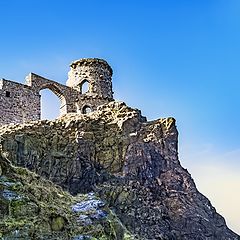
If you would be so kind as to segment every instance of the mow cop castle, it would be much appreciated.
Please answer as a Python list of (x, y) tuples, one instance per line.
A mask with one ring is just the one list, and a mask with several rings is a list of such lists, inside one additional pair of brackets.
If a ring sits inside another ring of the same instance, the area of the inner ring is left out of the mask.
[(27, 76), (25, 84), (22, 84), (4, 79), (0, 79), (0, 125), (15, 123), (25, 123), (31, 121), (40, 120), (41, 117), (40, 90), (45, 89), (49, 89), (58, 96), (61, 102), (60, 111), (60, 116), (69, 113), (80, 113), (84, 114), (95, 110), (98, 106), (109, 102), (113, 100), (112, 81), (112, 69), (105, 60), (93, 58), (91, 59), (81, 59), (71, 63), (66, 86), (54, 81), (45, 78), (35, 74), (31, 73)]

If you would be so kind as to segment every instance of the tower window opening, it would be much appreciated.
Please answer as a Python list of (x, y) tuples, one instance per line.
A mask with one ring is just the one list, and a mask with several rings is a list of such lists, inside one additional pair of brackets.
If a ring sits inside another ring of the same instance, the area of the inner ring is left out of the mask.
[(84, 94), (88, 92), (89, 90), (89, 82), (86, 80), (85, 80), (81, 83), (80, 88), (81, 95), (82, 94)]
[(87, 114), (93, 111), (92, 110), (89, 106), (84, 106), (82, 112), (83, 114)]
[(8, 91), (6, 91), (6, 97), (10, 97), (10, 92)]

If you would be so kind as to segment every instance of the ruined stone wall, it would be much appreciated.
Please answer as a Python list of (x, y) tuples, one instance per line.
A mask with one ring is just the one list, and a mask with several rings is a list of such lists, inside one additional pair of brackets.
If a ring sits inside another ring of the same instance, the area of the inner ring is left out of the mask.
[[(1, 100), (0, 105), (0, 125), (12, 123), (23, 123), (41, 119), (41, 112), (40, 91), (43, 89), (48, 89), (58, 96), (61, 103), (60, 110), (60, 116), (70, 113), (87, 113), (96, 110), (98, 106), (108, 103), (113, 100), (112, 83), (112, 70), (105, 60), (98, 59), (81, 59), (71, 63), (71, 69), (69, 73), (69, 78), (67, 82), (67, 86), (45, 78), (31, 72), (26, 78), (26, 85), (6, 80), (1, 80), (0, 87), (0, 96)], [(83, 93), (82, 88), (84, 83), (88, 83), (89, 87), (87, 92)]]
[(85, 113), (84, 110), (87, 106), (88, 107), (92, 110), (90, 111), (96, 111), (98, 107), (104, 104), (106, 104), (110, 102), (110, 99), (106, 99), (99, 97), (95, 95), (94, 96), (90, 96), (86, 94), (83, 94), (78, 96), (78, 102), (76, 104), (77, 108), (77, 112), (80, 113)]
[(0, 125), (14, 123), (24, 123), (41, 119), (41, 98), (40, 91), (43, 89), (48, 89), (58, 96), (61, 103), (60, 112), (60, 116), (69, 113), (76, 112), (77, 110), (76, 102), (78, 101), (79, 92), (71, 88), (50, 80), (44, 78), (35, 74), (31, 73), (26, 79), (26, 85), (7, 80), (1, 80), (0, 85)]
[(72, 113), (77, 111), (76, 106), (76, 102), (78, 99), (79, 92), (74, 89), (61, 84), (51, 80), (45, 78), (33, 73), (30, 73), (26, 78), (26, 84), (31, 87), (32, 91), (39, 92), (43, 89), (48, 89), (52, 91), (53, 93), (57, 95), (61, 103), (60, 110), (60, 115), (63, 115), (67, 113)]
[(28, 86), (7, 80), (3, 79), (0, 82), (0, 125), (14, 123), (24, 123), (29, 121), (40, 120), (40, 97), (39, 93), (34, 91)]

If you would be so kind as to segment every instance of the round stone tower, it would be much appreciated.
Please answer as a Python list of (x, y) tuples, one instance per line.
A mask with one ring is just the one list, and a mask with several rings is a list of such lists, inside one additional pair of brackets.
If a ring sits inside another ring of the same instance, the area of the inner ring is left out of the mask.
[(77, 106), (78, 112), (85, 113), (96, 110), (98, 106), (109, 102), (113, 100), (112, 81), (112, 69), (106, 61), (101, 59), (93, 58), (83, 59), (77, 60), (71, 63), (70, 68), (71, 68), (68, 74), (68, 79), (66, 84), (67, 86), (75, 89), (79, 92), (79, 96), (76, 104)]

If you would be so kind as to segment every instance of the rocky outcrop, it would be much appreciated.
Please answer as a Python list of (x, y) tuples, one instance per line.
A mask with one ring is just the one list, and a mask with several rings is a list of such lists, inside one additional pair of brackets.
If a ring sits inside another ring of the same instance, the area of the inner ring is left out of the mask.
[(112, 102), (98, 108), (98, 111), (85, 115), (69, 114), (54, 121), (42, 121), (21, 125), (7, 126), (0, 128), (1, 141), (0, 146), (1, 152), (4, 157), (10, 159), (13, 164), (27, 168), (63, 187), (74, 195), (78, 193), (86, 193), (92, 191), (104, 201), (117, 215), (129, 231), (142, 239), (196, 239), (203, 240), (220, 239), (225, 240), (239, 239), (238, 235), (228, 229), (224, 220), (216, 211), (207, 198), (198, 192), (193, 180), (187, 170), (181, 167), (178, 157), (178, 132), (173, 118), (165, 118), (147, 122), (139, 110), (130, 108), (121, 102)]
[(136, 238), (129, 233), (116, 216), (106, 205), (106, 203), (96, 197), (94, 193), (82, 194), (74, 197), (49, 181), (43, 179), (39, 176), (23, 168), (13, 167), (8, 160), (1, 156), (0, 157), (0, 238), (3, 240), (13, 240), (17, 239), (24, 240), (38, 240), (42, 239), (59, 240), (63, 240), (67, 239), (76, 240), (119, 239), (129, 240)]

